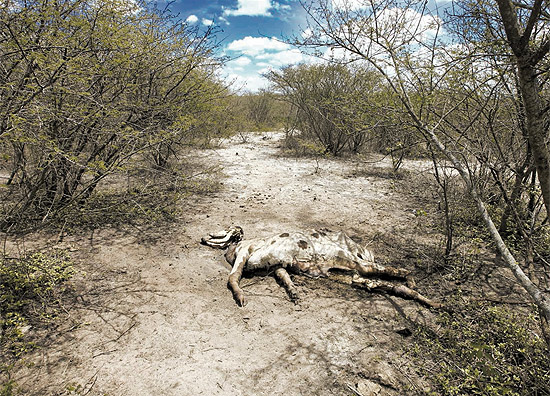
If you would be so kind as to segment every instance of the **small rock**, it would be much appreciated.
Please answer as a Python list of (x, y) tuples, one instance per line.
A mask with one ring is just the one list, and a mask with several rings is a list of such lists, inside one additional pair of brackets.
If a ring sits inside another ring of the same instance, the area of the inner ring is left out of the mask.
[(26, 334), (31, 330), (32, 326), (28, 325), (24, 326), (23, 326), (18, 329), (22, 332), (21, 333), (25, 335)]
[(369, 380), (362, 380), (356, 384), (356, 388), (357, 392), (364, 396), (376, 396), (381, 394), (382, 388), (379, 384)]

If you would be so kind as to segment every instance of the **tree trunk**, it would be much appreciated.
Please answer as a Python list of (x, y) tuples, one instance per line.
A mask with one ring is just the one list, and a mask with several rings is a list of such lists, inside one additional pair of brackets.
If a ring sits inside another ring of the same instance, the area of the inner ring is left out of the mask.
[(544, 125), (544, 118), (545, 112), (543, 108), (540, 96), (540, 89), (537, 74), (536, 66), (550, 50), (550, 43), (547, 39), (538, 45), (534, 45), (534, 40), (531, 36), (535, 25), (540, 19), (542, 0), (536, 0), (531, 10), (530, 18), (521, 32), (515, 5), (511, 0), (497, 0), (502, 23), (505, 30), (509, 45), (516, 59), (518, 74), (518, 83), (525, 111), (526, 127), (540, 185), (547, 214), (550, 218), (550, 153), (546, 144), (547, 134)]
[(508, 225), (509, 219), (512, 215), (515, 208), (520, 200), (524, 188), (524, 184), (530, 173), (536, 171), (530, 168), (526, 170), (526, 165), (528, 166), (528, 161), (526, 161), (525, 165), (519, 169), (516, 169), (515, 180), (510, 197), (507, 197), (504, 186), (500, 180), (495, 179), (501, 187), (504, 199), (506, 204), (505, 209), (501, 217), (499, 229), (499, 233), (505, 237), (510, 236), (509, 223)]
[(546, 136), (544, 112), (539, 92), (539, 85), (535, 70), (532, 66), (528, 64), (528, 61), (521, 58), (518, 61), (518, 69), (519, 85), (524, 105), (525, 105), (526, 127), (528, 133), (529, 143), (531, 147), (543, 198), (546, 210), (547, 216), (550, 217), (550, 153), (546, 144)]

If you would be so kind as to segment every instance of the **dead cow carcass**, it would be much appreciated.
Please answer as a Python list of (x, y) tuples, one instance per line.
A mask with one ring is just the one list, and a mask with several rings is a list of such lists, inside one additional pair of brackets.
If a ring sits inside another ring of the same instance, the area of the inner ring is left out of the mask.
[[(259, 270), (273, 270), (275, 275), (282, 283), (293, 301), (298, 299), (298, 292), (287, 271), (299, 273), (314, 277), (326, 277), (332, 269), (354, 272), (352, 283), (373, 290), (380, 290), (399, 296), (416, 300), (430, 307), (441, 307), (438, 303), (432, 301), (412, 289), (413, 283), (409, 270), (376, 264), (372, 253), (342, 232), (332, 232), (328, 230), (315, 230), (308, 232), (283, 232), (271, 237), (243, 240), (243, 231), (241, 227), (236, 226), (201, 239), (202, 244), (215, 248), (226, 249), (225, 258), (232, 266), (228, 281), (228, 285), (239, 305), (245, 306), (245, 296), (239, 284), (243, 272), (251, 272)], [(371, 279), (376, 276), (406, 280), (408, 285), (398, 284), (383, 280)]]

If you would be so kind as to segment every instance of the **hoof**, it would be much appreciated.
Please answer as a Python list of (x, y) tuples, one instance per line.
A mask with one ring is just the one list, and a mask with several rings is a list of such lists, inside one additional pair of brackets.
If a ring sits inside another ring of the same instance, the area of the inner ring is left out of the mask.
[(234, 299), (238, 305), (240, 307), (244, 307), (247, 303), (247, 302), (243, 294), (241, 293), (236, 294), (235, 292), (234, 297)]
[(298, 293), (296, 292), (291, 292), (289, 293), (290, 299), (294, 304), (297, 304), (300, 299), (300, 297)]

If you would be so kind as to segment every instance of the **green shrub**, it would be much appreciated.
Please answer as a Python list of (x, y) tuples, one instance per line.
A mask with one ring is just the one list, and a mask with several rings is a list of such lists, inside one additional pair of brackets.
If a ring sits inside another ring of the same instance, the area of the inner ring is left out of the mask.
[(67, 282), (75, 273), (70, 259), (65, 251), (58, 250), (49, 252), (37, 252), (16, 258), (6, 257), (0, 257), (0, 396), (9, 396), (15, 394), (17, 385), (10, 377), (10, 372), (14, 362), (20, 359), (22, 355), (35, 347), (34, 343), (30, 341), (26, 334), (31, 327), (38, 327), (50, 323), (57, 315), (61, 306), (61, 298), (68, 288)]
[(537, 325), (537, 318), (533, 315), (528, 316), (513, 312), (503, 306), (496, 306), (483, 302), (466, 302), (458, 298), (448, 305), (454, 307), (454, 313), (443, 313), (438, 320), (439, 329), (436, 333), (422, 329), (418, 331), (418, 341), (415, 352), (416, 358), (423, 361), (422, 367), (427, 368), (426, 359), (432, 360), (435, 366), (426, 373), (434, 382), (439, 395), (522, 395), (550, 395), (550, 358), (545, 342), (532, 331)]
[(61, 296), (67, 289), (67, 282), (72, 276), (74, 272), (71, 262), (65, 251), (54, 251), (49, 253), (39, 252), (34, 253), (18, 258), (0, 257), (0, 344), (2, 356), (11, 355), (17, 357), (30, 349), (33, 345), (25, 341), (24, 329), (28, 326), (35, 326), (49, 322), (57, 315), (61, 302)]
[(0, 396), (11, 396), (15, 394), (15, 389), (16, 385), (15, 381), (10, 380), (0, 385)]

